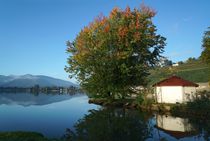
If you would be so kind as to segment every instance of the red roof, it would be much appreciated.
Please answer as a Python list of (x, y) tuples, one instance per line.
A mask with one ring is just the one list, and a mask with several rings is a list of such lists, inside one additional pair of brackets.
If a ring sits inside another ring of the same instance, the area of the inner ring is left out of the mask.
[(172, 76), (159, 82), (153, 85), (153, 87), (156, 86), (191, 86), (198, 87), (199, 85), (195, 83), (191, 82), (187, 80), (182, 79), (181, 77), (176, 76)]
[(176, 131), (166, 130), (160, 127), (156, 126), (156, 128), (161, 130), (170, 135), (176, 138), (176, 139), (180, 139), (186, 137), (194, 136), (197, 135), (197, 131), (187, 131), (189, 132), (185, 131), (187, 132)]

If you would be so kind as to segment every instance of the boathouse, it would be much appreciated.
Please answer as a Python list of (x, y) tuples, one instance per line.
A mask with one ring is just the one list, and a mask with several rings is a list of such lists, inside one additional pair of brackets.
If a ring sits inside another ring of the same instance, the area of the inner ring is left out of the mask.
[(195, 98), (196, 88), (197, 86), (198, 88), (198, 84), (194, 83), (177, 76), (172, 76), (159, 82), (153, 85), (154, 89), (155, 88), (154, 92), (155, 98), (158, 103), (183, 103), (193, 99), (194, 96)]

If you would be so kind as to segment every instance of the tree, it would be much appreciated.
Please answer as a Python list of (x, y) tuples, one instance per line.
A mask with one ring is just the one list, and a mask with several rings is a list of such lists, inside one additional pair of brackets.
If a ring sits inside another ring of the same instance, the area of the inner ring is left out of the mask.
[(203, 40), (203, 45), (202, 43), (203, 50), (201, 54), (201, 57), (205, 62), (210, 63), (210, 26), (207, 31), (204, 33)]
[[(207, 63), (210, 64), (210, 27), (208, 27), (208, 30), (204, 33), (203, 40), (203, 45), (202, 43), (203, 50), (201, 54), (201, 59)], [(209, 79), (210, 77), (210, 69), (209, 71)], [(210, 85), (210, 80), (209, 83)]]
[(107, 17), (100, 15), (92, 22), (87, 26), (82, 29), (73, 42), (67, 41), (67, 53), (69, 53), (68, 64), (65, 69), (70, 75), (70, 77), (76, 76), (80, 83), (81, 87), (93, 96), (97, 96), (109, 98), (114, 98), (117, 96), (123, 98), (133, 92), (133, 88), (140, 85), (146, 85), (149, 68), (155, 65), (159, 59), (165, 45), (165, 38), (156, 33), (157, 30), (151, 19), (155, 16), (155, 12), (146, 6), (141, 6), (141, 9), (134, 9), (132, 12), (128, 6), (124, 11), (115, 7)]
[(159, 62), (157, 62), (157, 66), (164, 67), (172, 66), (173, 62), (165, 57), (161, 57)]
[(179, 61), (178, 64), (181, 65), (185, 63), (183, 61)]
[(186, 62), (188, 63), (192, 63), (196, 61), (196, 58), (194, 57), (189, 57)]

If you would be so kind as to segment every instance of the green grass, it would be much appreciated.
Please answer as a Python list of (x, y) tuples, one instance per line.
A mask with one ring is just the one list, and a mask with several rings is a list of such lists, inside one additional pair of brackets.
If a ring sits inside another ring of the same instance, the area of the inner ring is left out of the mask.
[(202, 82), (208, 82), (210, 78), (209, 76), (210, 74), (210, 66), (200, 61), (194, 61), (190, 63), (185, 63), (179, 66), (175, 67), (170, 67), (156, 68), (152, 70), (150, 70), (151, 75), (150, 75), (148, 79), (149, 79), (149, 85), (151, 85), (164, 79), (174, 74), (183, 78), (190, 81), (197, 82), (195, 83)]

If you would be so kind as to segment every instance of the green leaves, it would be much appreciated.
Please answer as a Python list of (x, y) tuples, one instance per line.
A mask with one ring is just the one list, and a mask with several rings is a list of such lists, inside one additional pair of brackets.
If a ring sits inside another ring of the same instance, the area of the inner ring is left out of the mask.
[(203, 37), (203, 41), (202, 48), (203, 46), (203, 51), (201, 55), (201, 57), (205, 62), (210, 63), (210, 28), (209, 26), (208, 31), (205, 32)]
[(65, 69), (71, 76), (77, 76), (83, 89), (92, 95), (114, 98), (117, 96), (123, 97), (132, 93), (132, 87), (146, 84), (146, 77), (148, 74), (148, 70), (150, 67), (155, 65), (164, 49), (166, 39), (156, 33), (157, 30), (151, 19), (155, 16), (155, 12), (146, 6), (142, 6), (142, 9), (134, 9), (133, 11), (128, 7), (124, 10), (117, 8), (113, 9), (108, 17), (100, 15), (92, 22), (88, 26), (84, 27), (72, 43), (67, 42), (67, 53), (69, 53), (68, 64)]
[[(202, 60), (209, 64), (210, 64), (210, 27), (208, 27), (208, 30), (204, 33), (203, 40), (203, 45), (202, 43), (203, 50), (201, 54), (201, 56)], [(210, 72), (209, 74), (209, 79), (210, 77)], [(210, 85), (210, 80), (209, 83)]]

